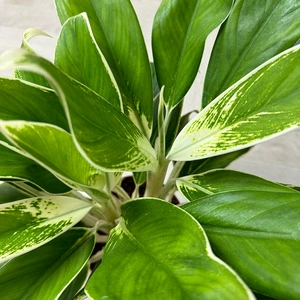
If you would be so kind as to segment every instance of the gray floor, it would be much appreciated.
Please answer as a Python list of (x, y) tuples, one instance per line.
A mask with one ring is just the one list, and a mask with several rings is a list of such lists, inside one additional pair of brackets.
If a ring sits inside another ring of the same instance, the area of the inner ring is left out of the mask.
[[(19, 47), (24, 30), (31, 27), (42, 29), (52, 35), (53, 39), (42, 37), (33, 39), (31, 44), (37, 52), (51, 60), (56, 39), (59, 33), (60, 25), (56, 15), (53, 0), (0, 0), (0, 53), (6, 50)], [(232, 164), (229, 168), (258, 175), (271, 180), (300, 186), (300, 130), (296, 130), (262, 144), (256, 146), (244, 156)], [(150, 48), (150, 38), (151, 26), (154, 13), (161, 0), (131, 0), (135, 7), (145, 35), (148, 48)], [(195, 105), (200, 97), (199, 88), (194, 88), (189, 94), (186, 110)], [(0, 75), (6, 76), (11, 73), (7, 71), (0, 71)]]

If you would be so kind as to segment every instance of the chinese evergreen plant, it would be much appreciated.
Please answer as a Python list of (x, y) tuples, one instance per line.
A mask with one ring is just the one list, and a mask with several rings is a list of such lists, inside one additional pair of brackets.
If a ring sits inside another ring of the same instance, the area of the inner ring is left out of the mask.
[[(300, 1), (218, 0), (162, 0), (153, 22), (152, 43), (154, 62), (150, 63), (137, 17), (129, 0), (56, 0), (56, 7), (62, 27), (56, 46), (54, 64), (35, 54), (27, 42), (33, 37), (44, 33), (35, 29), (26, 30), (21, 48), (5, 53), (0, 58), (0, 68), (15, 67), (15, 78), (0, 78), (0, 177), (5, 183), (0, 186), (0, 299), (91, 299), (256, 299), (300, 299), (300, 229), (299, 224), (300, 194), (297, 190), (247, 174), (222, 169), (246, 151), (249, 147), (297, 127), (300, 122), (300, 46), (296, 46), (300, 35)], [(183, 101), (197, 74), (202, 57), (207, 36), (220, 25), (205, 77), (202, 99), (198, 99), (200, 112), (191, 120), (181, 114)], [(123, 172), (131, 172), (135, 183), (132, 193), (122, 185)], [(177, 206), (174, 194), (177, 189), (187, 201)], [(166, 175), (171, 165), (172, 171)]]

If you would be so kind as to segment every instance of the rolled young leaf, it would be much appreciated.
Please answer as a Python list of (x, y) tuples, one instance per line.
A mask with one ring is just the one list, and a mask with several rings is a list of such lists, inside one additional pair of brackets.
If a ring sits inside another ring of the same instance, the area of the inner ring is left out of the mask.
[(0, 205), (0, 263), (1, 263), (30, 251), (48, 242), (69, 229), (84, 217), (91, 208), (91, 204), (71, 197), (53, 196), (51, 197), (39, 197), (26, 199)]
[(93, 35), (87, 15), (84, 13), (67, 20), (63, 26), (58, 39), (55, 51), (55, 59), (54, 64), (65, 73), (87, 86), (115, 106), (122, 110), (123, 110), (123, 106), (121, 96), (117, 84), (109, 67), (103, 55), (97, 45)]
[(262, 294), (279, 299), (299, 299), (300, 291), (300, 232), (299, 223), (300, 193), (245, 191), (236, 191), (211, 195), (189, 203), (181, 207), (195, 217), (204, 229), (215, 253), (238, 273), (252, 289)]
[(68, 286), (73, 279), (81, 270), (85, 265), (91, 254), (94, 247), (94, 237), (88, 230), (81, 228), (76, 228), (68, 231), (46, 244), (36, 249), (9, 261), (0, 266), (0, 296), (2, 300), (13, 300), (26, 299), (30, 300), (51, 299), (69, 299), (67, 298), (58, 298)]
[(256, 176), (235, 171), (227, 170), (214, 170), (203, 174), (188, 176), (177, 179), (176, 184), (178, 189), (187, 200), (192, 201), (199, 199), (208, 195), (232, 191), (259, 191), (274, 192), (297, 193), (297, 191), (285, 186), (271, 182)]
[(194, 119), (190, 121), (177, 137), (167, 157), (173, 160), (194, 160), (218, 155), (245, 148), (276, 136), (282, 133), (296, 128), (300, 121), (300, 115), (298, 112), (300, 108), (299, 95), (300, 97), (300, 87), (298, 83), (300, 76), (300, 68), (297, 62), (300, 58), (300, 46), (296, 46), (273, 58), (246, 76), (228, 89), (197, 115)]
[(16, 201), (23, 199), (28, 197), (28, 195), (19, 190), (15, 188), (11, 185), (9, 183), (3, 182), (4, 183), (0, 183), (0, 204)]
[(209, 33), (214, 29), (225, 19), (229, 12), (232, 4), (232, 0), (208, 0), (204, 1), (198, 0), (177, 0), (173, 1), (167, 0), (163, 0), (156, 14), (154, 19), (152, 35), (153, 53), (154, 61), (158, 80), (160, 87), (165, 86), (165, 102), (170, 109), (178, 104), (183, 98), (193, 82), (198, 71), (204, 48), (205, 41)]
[(45, 75), (58, 94), (66, 113), (73, 136), (75, 142), (84, 157), (97, 168), (107, 171), (145, 171), (154, 169), (157, 163), (156, 158), (156, 153), (145, 136), (137, 128), (125, 114), (87, 87), (72, 79), (60, 71), (48, 61), (35, 55), (20, 49), (3, 54), (0, 58), (0, 67), (5, 68), (12, 66), (18, 66), (18, 67), (36, 71)]
[(205, 235), (201, 227), (191, 216), (172, 204), (153, 198), (146, 198), (127, 202), (122, 207), (122, 218), (118, 226), (111, 231), (110, 237), (104, 251), (103, 260), (88, 282), (85, 290), (91, 299), (109, 298), (126, 300), (139, 299), (200, 299), (204, 298), (217, 299), (232, 299), (233, 294), (237, 299), (254, 299), (250, 291), (231, 269), (213, 255)]
[(222, 25), (212, 52), (205, 80), (202, 103), (203, 108), (224, 91), (248, 73), (269, 59), (283, 51), (293, 46), (300, 38), (299, 28), (300, 24), (300, 2), (296, 0), (279, 1), (273, 0), (263, 2), (259, 0), (236, 0), (233, 8), (228, 18)]
[[(48, 81), (42, 76), (33, 72), (26, 71), (15, 69), (14, 74), (15, 78), (21, 79), (44, 87), (50, 87)], [(50, 35), (45, 32), (38, 29), (33, 28), (29, 28), (24, 32), (21, 47), (33, 53), (37, 53), (29, 46), (29, 41), (33, 38), (37, 36), (42, 36), (51, 37)]]
[(30, 182), (37, 186), (43, 190), (49, 193), (56, 194), (61, 194), (69, 192), (71, 189), (70, 187), (64, 184), (51, 173), (37, 163), (33, 160), (26, 157), (6, 147), (0, 143), (0, 179), (3, 180), (11, 181), (15, 179)]
[(98, 45), (109, 65), (117, 82), (122, 95), (124, 111), (147, 138), (150, 136), (152, 121), (153, 95), (151, 71), (146, 48), (140, 26), (130, 0), (88, 0), (84, 1), (80, 0), (56, 0), (56, 7), (58, 15), (62, 24), (69, 18), (84, 12), (86, 12), (90, 21), (92, 30)]
[(25, 152), (24, 154), (38, 163), (60, 178), (69, 185), (75, 189), (78, 185), (84, 185), (95, 189), (102, 190), (105, 185), (105, 176), (104, 172), (94, 167), (86, 161), (75, 146), (71, 135), (57, 127), (39, 123), (16, 121), (2, 121), (0, 124), (2, 131), (10, 141)]

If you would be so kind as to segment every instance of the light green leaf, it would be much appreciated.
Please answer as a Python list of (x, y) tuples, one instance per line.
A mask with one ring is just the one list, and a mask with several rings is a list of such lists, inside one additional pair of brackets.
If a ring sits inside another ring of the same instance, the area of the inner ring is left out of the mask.
[(25, 299), (29, 300), (52, 299), (69, 299), (67, 298), (59, 298), (68, 285), (81, 270), (85, 265), (94, 247), (94, 236), (90, 236), (90, 233), (84, 229), (79, 228), (77, 229), (72, 229), (48, 243), (30, 252), (9, 261), (0, 266), (0, 298), (3, 300), (14, 300)]
[(212, 245), (214, 252), (223, 260), (236, 270), (236, 271), (252, 289), (262, 294), (279, 299), (299, 299), (300, 291), (300, 230), (299, 225), (300, 193), (245, 191), (238, 191), (211, 195), (189, 203), (181, 207), (196, 218), (203, 227)]
[(205, 41), (209, 33), (219, 25), (227, 16), (232, 4), (232, 0), (208, 0), (204, 1), (198, 0), (176, 0), (172, 1), (168, 0), (163, 0), (155, 16), (152, 35), (153, 53), (157, 76), (160, 87), (165, 86), (165, 100), (169, 108), (176, 106), (183, 98), (193, 82), (198, 71), (204, 48)]
[[(15, 78), (21, 79), (42, 86), (46, 87), (50, 87), (48, 81), (42, 76), (33, 72), (30, 72), (16, 69), (14, 73)], [(21, 48), (25, 49), (33, 53), (36, 53), (31, 47), (28, 42), (33, 38), (37, 36), (42, 36), (51, 37), (50, 35), (45, 32), (38, 29), (33, 28), (29, 28), (24, 32), (22, 42)]]
[(300, 79), (300, 68), (297, 62), (300, 60), (300, 46), (296, 46), (270, 60), (255, 70), (232, 86), (217, 98), (194, 118), (187, 125), (180, 133), (174, 143), (169, 153), (168, 158), (174, 160), (194, 160), (218, 155), (245, 148), (276, 136), (297, 127), (300, 122), (300, 116), (299, 112), (300, 106), (299, 98), (300, 94), (300, 86), (298, 82)]
[(255, 68), (269, 59), (283, 51), (293, 46), (300, 38), (299, 28), (300, 24), (300, 2), (297, 0), (288, 0), (282, 1), (272, 0), (263, 2), (259, 0), (245, 1), (247, 0), (236, 0), (232, 12), (222, 26), (219, 33), (212, 53), (205, 81), (202, 106), (204, 107), (229, 87)]
[(103, 55), (97, 45), (92, 32), (86, 13), (68, 19), (61, 30), (57, 43), (55, 51), (55, 59), (54, 64), (60, 69), (67, 74), (90, 88), (112, 104), (122, 110), (123, 108), (121, 96), (113, 75)]
[(227, 170), (215, 170), (203, 174), (188, 176), (180, 178), (176, 181), (177, 188), (186, 199), (190, 201), (196, 200), (208, 195), (232, 191), (257, 191), (276, 192), (297, 193), (297, 191), (285, 186), (271, 182), (256, 176), (235, 171)]
[(56, 125), (68, 131), (69, 126), (64, 111), (56, 94), (51, 90), (15, 79), (5, 78), (0, 78), (0, 119), (5, 120), (19, 120), (41, 122)]
[(213, 255), (205, 235), (201, 227), (191, 216), (172, 204), (156, 199), (146, 198), (125, 203), (122, 207), (122, 218), (118, 226), (112, 231), (104, 252), (103, 261), (93, 274), (86, 287), (86, 291), (92, 300), (100, 298), (129, 300), (138, 299), (232, 299), (233, 294), (238, 299), (254, 299), (250, 291), (231, 269)]
[(37, 71), (45, 75), (58, 94), (61, 100), (68, 118), (69, 124), (74, 136), (75, 142), (86, 159), (96, 167), (100, 167), (106, 171), (145, 171), (154, 169), (157, 163), (155, 151), (151, 146), (147, 139), (130, 120), (130, 119), (111, 104), (88, 88), (67, 76), (46, 60), (33, 54), (23, 51), (20, 49), (3, 54), (0, 58), (0, 67), (5, 68), (13, 65), (18, 67)]
[(100, 49), (107, 61), (117, 82), (122, 95), (124, 111), (144, 134), (149, 137), (151, 128), (152, 120), (153, 96), (151, 71), (146, 48), (138, 21), (130, 0), (88, 0), (84, 1), (78, 0), (56, 0), (56, 7), (58, 15), (62, 24), (69, 18), (77, 15), (83, 12), (87, 13), (95, 39)]
[(23, 199), (28, 197), (28, 195), (15, 188), (9, 184), (4, 182), (2, 183), (0, 183), (0, 204), (11, 202)]
[(73, 188), (77, 188), (78, 185), (84, 185), (95, 189), (102, 190), (105, 185), (105, 175), (103, 171), (95, 168), (86, 161), (75, 146), (71, 135), (65, 131), (55, 126), (38, 123), (18, 121), (2, 121), (0, 124), (2, 131), (11, 142), (24, 151), (24, 155), (34, 160)]
[(52, 197), (41, 197), (26, 199), (0, 205), (0, 263), (1, 263), (30, 251), (46, 243), (67, 230), (83, 218), (92, 207), (89, 203), (70, 197), (54, 196)]
[(51, 173), (34, 161), (6, 147), (0, 143), (0, 176), (1, 180), (9, 181), (16, 180), (14, 179), (30, 182), (37, 186), (43, 190), (49, 193), (56, 194), (61, 194), (69, 192), (72, 189), (64, 184)]

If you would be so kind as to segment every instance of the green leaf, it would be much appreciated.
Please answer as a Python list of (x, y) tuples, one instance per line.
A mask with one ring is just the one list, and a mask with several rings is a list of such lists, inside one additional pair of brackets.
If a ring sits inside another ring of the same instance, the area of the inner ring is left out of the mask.
[(145, 198), (140, 200), (130, 201), (122, 205), (122, 218), (119, 224), (111, 233), (110, 238), (105, 248), (102, 263), (93, 274), (86, 287), (86, 291), (92, 300), (102, 298), (127, 300), (139, 299), (232, 299), (233, 293), (237, 299), (254, 299), (251, 293), (235, 273), (222, 262), (213, 255), (205, 235), (199, 224), (188, 214), (176, 206), (158, 199)]
[(46, 60), (33, 54), (23, 51), (20, 49), (5, 54), (0, 57), (0, 67), (5, 68), (13, 65), (22, 68), (35, 70), (45, 75), (58, 94), (66, 112), (70, 127), (74, 135), (75, 143), (85, 158), (97, 167), (101, 167), (104, 171), (145, 171), (154, 169), (157, 163), (155, 151), (151, 146), (147, 139), (130, 120), (130, 119), (111, 104), (88, 88), (67, 76)]
[(187, 125), (180, 133), (176, 139), (168, 155), (168, 159), (177, 160), (194, 160), (223, 154), (248, 147), (276, 136), (282, 133), (296, 128), (300, 121), (300, 115), (298, 112), (300, 108), (299, 96), (300, 94), (300, 86), (298, 82), (300, 78), (300, 68), (297, 62), (300, 58), (300, 46), (296, 46), (270, 60), (252, 72), (232, 86), (217, 98), (194, 118)]
[(49, 123), (60, 127), (68, 131), (69, 129), (68, 123), (64, 111), (56, 94), (52, 91), (48, 89), (28, 83), (23, 82), (19, 80), (6, 78), (0, 78), (0, 119), (5, 120), (19, 120)]
[(77, 0), (55, 0), (58, 15), (62, 24), (70, 17), (86, 12), (90, 21), (92, 30), (98, 45), (109, 65), (117, 82), (122, 95), (124, 108), (125, 113), (129, 116), (138, 128), (148, 137), (150, 133), (152, 118), (153, 96), (151, 71), (146, 48), (138, 21), (137, 17), (131, 4), (130, 0), (89, 0), (85, 1)]
[[(45, 78), (45, 77), (40, 75), (33, 72), (30, 72), (16, 69), (14, 73), (15, 78), (21, 79), (42, 86), (46, 87), (50, 87), (48, 82)], [(29, 41), (33, 38), (37, 36), (42, 36), (51, 37), (50, 35), (38, 29), (33, 28), (29, 28), (24, 32), (22, 42), (21, 48), (25, 49), (33, 53), (37, 53), (29, 46)]]
[(190, 201), (193, 201), (208, 195), (232, 191), (257, 191), (276, 192), (297, 193), (297, 191), (285, 186), (271, 182), (256, 176), (235, 171), (227, 170), (215, 170), (204, 174), (188, 176), (180, 178), (176, 181), (177, 188), (186, 199)]
[[(51, 299), (57, 299), (62, 293), (73, 279), (81, 270), (85, 265), (94, 247), (94, 236), (90, 237), (90, 233), (87, 230), (79, 228), (70, 230), (46, 244), (34, 250), (19, 257), (15, 258), (0, 266), (0, 298), (4, 300), (13, 300), (26, 299), (30, 300)], [(69, 299), (60, 297), (59, 299)]]
[(93, 35), (87, 15), (84, 13), (82, 14), (68, 19), (61, 30), (57, 43), (55, 51), (55, 59), (54, 64), (65, 73), (87, 86), (112, 104), (120, 109), (123, 109), (121, 96), (115, 80), (107, 63), (103, 55), (97, 45)]
[(8, 148), (0, 143), (0, 176), (1, 180), (5, 180), (10, 181), (16, 179), (24, 181), (28, 181), (32, 183), (48, 193), (57, 194), (61, 194), (69, 192), (72, 189), (64, 184), (51, 173), (31, 159), (28, 158)]
[(28, 195), (20, 191), (9, 184), (4, 182), (5, 183), (0, 183), (0, 204), (11, 202), (23, 199), (28, 197)]
[(153, 52), (155, 66), (158, 80), (160, 87), (165, 86), (165, 100), (169, 109), (177, 105), (183, 98), (193, 82), (198, 71), (204, 48), (205, 41), (209, 33), (219, 25), (227, 16), (230, 10), (232, 4), (232, 0), (209, 0), (205, 1), (197, 0), (176, 0), (172, 1), (168, 0), (163, 0), (157, 12), (154, 20), (152, 36)]
[(215, 169), (225, 168), (226, 167), (232, 162), (249, 151), (250, 149), (251, 148), (246, 148), (240, 150), (208, 158), (192, 161), (185, 162), (185, 163), (180, 173), (180, 177), (187, 175), (197, 174), (206, 172)]
[(89, 264), (86, 264), (84, 267), (71, 283), (68, 286), (60, 296), (58, 299), (59, 300), (74, 300), (76, 295), (84, 285), (88, 277), (90, 272), (89, 269)]
[(300, 24), (300, 2), (296, 0), (280, 1), (274, 0), (263, 2), (259, 0), (246, 1), (244, 0), (236, 0), (232, 12), (222, 26), (218, 35), (211, 57), (205, 81), (202, 106), (204, 107), (229, 87), (255, 68), (269, 59), (283, 51), (293, 46), (300, 38), (299, 28)]
[(55, 126), (38, 123), (18, 121), (2, 121), (0, 124), (2, 131), (11, 142), (24, 151), (24, 155), (34, 160), (54, 174), (63, 181), (75, 189), (79, 185), (84, 185), (95, 189), (102, 190), (105, 185), (105, 174), (100, 170), (95, 168), (86, 161), (75, 146), (71, 135), (65, 131)]
[(252, 289), (262, 294), (279, 299), (299, 299), (300, 291), (300, 231), (299, 225), (300, 193), (245, 191), (238, 191), (211, 195), (181, 206), (188, 212), (195, 217), (203, 227), (217, 256), (230, 265), (245, 281)]
[(46, 243), (67, 230), (83, 218), (92, 207), (89, 203), (74, 198), (57, 196), (51, 197), (41, 197), (26, 199), (0, 205), (0, 263), (21, 255), (34, 249)]

